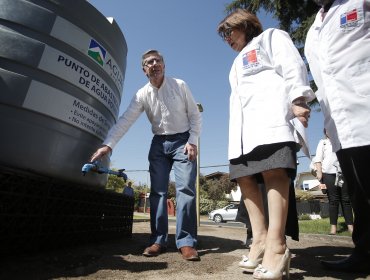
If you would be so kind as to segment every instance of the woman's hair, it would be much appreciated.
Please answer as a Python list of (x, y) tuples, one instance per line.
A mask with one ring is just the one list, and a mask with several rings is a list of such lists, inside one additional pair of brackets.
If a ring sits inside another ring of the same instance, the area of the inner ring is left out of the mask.
[(224, 33), (227, 29), (232, 28), (238, 29), (244, 32), (246, 36), (247, 43), (257, 36), (263, 32), (262, 25), (259, 20), (255, 15), (248, 11), (244, 9), (237, 9), (229, 14), (220, 22), (218, 26), (217, 31), (220, 36), (224, 38)]

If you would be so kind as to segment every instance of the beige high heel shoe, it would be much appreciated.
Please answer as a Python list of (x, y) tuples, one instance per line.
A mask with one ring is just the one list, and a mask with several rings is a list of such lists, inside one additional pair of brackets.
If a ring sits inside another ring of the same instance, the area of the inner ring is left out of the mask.
[(260, 264), (258, 266), (255, 270), (252, 276), (256, 279), (263, 279), (274, 280), (281, 279), (285, 271), (285, 275), (288, 280), (289, 278), (289, 272), (290, 266), (291, 254), (288, 248), (287, 247), (284, 254), (282, 257), (281, 261), (279, 265), (275, 271), (270, 271), (266, 269)]
[(257, 266), (262, 263), (263, 256), (265, 251), (265, 248), (263, 247), (259, 249), (257, 259), (253, 260), (248, 257), (244, 255), (242, 257), (242, 261), (239, 262), (238, 266), (244, 270), (244, 271), (248, 272), (253, 273)]

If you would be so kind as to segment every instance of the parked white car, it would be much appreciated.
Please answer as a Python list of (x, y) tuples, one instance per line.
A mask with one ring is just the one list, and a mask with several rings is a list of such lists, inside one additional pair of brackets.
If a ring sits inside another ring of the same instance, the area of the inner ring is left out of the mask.
[(226, 206), (226, 207), (214, 210), (209, 213), (209, 220), (213, 220), (214, 222), (219, 223), (229, 221), (235, 221), (236, 215), (237, 217), (238, 207), (240, 205), (236, 204), (230, 204)]

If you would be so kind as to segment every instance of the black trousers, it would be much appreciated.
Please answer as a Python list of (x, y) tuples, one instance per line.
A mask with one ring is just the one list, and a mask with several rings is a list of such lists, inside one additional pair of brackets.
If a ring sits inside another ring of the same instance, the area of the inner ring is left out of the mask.
[(353, 225), (353, 216), (351, 204), (349, 195), (348, 190), (348, 184), (346, 183), (341, 187), (336, 186), (335, 183), (336, 174), (323, 173), (323, 182), (327, 188), (327, 192), (329, 203), (329, 216), (331, 225), (337, 225), (338, 216), (339, 212), (339, 205), (341, 205), (342, 210), (346, 225)]
[(351, 200), (354, 213), (354, 230), (352, 237), (355, 247), (355, 252), (359, 253), (370, 254), (370, 162), (369, 164), (370, 156), (370, 145), (366, 146), (338, 150), (337, 155), (343, 174), (347, 181), (349, 193)]

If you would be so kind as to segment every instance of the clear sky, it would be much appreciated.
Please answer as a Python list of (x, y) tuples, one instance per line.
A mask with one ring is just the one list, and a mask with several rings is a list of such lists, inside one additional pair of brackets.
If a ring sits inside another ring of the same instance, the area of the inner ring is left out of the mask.
[[(200, 172), (205, 175), (218, 171), (228, 172), (227, 146), (228, 142), (228, 100), (230, 92), (228, 76), (231, 65), (237, 53), (221, 40), (216, 31), (217, 25), (225, 16), (225, 5), (232, 1), (222, 0), (136, 0), (132, 1), (112, 0), (89, 0), (105, 17), (113, 17), (120, 27), (124, 35), (128, 46), (127, 63), (122, 102), (120, 108), (120, 115), (126, 109), (131, 99), (138, 89), (148, 82), (141, 68), (141, 54), (149, 49), (158, 49), (164, 56), (166, 67), (166, 75), (182, 79), (187, 82), (197, 103), (201, 103), (204, 109), (202, 134), (200, 140)], [(148, 172), (140, 170), (148, 170), (148, 163), (147, 156), (152, 136), (151, 127), (144, 112), (118, 144), (114, 150), (111, 159), (111, 166), (115, 168), (125, 168), (130, 179), (134, 180), (136, 184), (142, 183), (150, 185)], [(312, 113), (307, 133), (312, 154), (314, 154), (318, 141), (322, 138), (323, 122), (322, 112)], [(276, 27), (277, 23), (268, 15), (260, 13), (259, 17), (264, 28)], [(308, 171), (309, 160), (299, 153), (299, 159), (298, 172)], [(266, 112), (266, 117), (274, 117), (270, 112)]]

